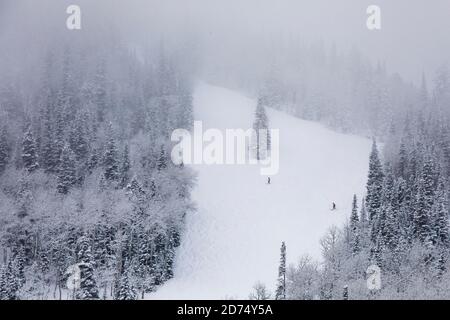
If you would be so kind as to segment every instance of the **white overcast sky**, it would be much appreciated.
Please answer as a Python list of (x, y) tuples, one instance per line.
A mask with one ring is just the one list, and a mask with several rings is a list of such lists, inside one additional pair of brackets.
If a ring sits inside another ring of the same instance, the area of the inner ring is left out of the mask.
[[(436, 68), (445, 63), (449, 63), (450, 55), (450, 0), (272, 0), (76, 0), (0, 0), (0, 46), (8, 45), (5, 39), (12, 43), (14, 38), (39, 37), (45, 38), (45, 29), (41, 25), (64, 28), (65, 8), (68, 4), (80, 4), (84, 18), (98, 21), (109, 20), (136, 42), (140, 35), (157, 34), (161, 31), (180, 32), (180, 38), (189, 30), (201, 37), (214, 35), (220, 42), (220, 37), (235, 38), (238, 46), (240, 35), (258, 34), (262, 36), (279, 32), (314, 41), (320, 40), (327, 44), (335, 43), (340, 50), (345, 50), (355, 47), (374, 60), (385, 61), (389, 71), (400, 73), (403, 78), (416, 82), (420, 79), (421, 73), (425, 72), (431, 79)], [(381, 31), (369, 31), (366, 27), (366, 8), (370, 5), (378, 5), (381, 9), (382, 27)], [(85, 25), (84, 32), (88, 34), (92, 32), (89, 28), (94, 28), (95, 24)]]

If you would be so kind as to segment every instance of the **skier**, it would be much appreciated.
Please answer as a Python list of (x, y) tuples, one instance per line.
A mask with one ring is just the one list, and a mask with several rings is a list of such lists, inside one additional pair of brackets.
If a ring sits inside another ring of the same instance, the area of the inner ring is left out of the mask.
[(271, 184), (271, 179), (272, 178), (268, 177), (267, 184)]
[(336, 210), (336, 203), (334, 202), (332, 202), (332, 210)]

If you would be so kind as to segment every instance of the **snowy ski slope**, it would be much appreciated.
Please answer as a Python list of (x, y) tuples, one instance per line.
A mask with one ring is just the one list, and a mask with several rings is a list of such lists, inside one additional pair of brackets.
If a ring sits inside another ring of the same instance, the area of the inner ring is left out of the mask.
[[(350, 215), (352, 196), (355, 192), (360, 199), (365, 187), (371, 141), (357, 136), (340, 134), (327, 129), (319, 124), (302, 120), (274, 110), (267, 110), (271, 128), (280, 128), (280, 170), (278, 175), (272, 177), (272, 185), (266, 185), (267, 178), (260, 175), (258, 167), (250, 165), (193, 165), (198, 174), (198, 185), (192, 194), (198, 206), (198, 212), (188, 217), (185, 233), (175, 261), (175, 277), (147, 298), (154, 299), (216, 299), (247, 298), (255, 282), (264, 282), (272, 292), (276, 282), (279, 258), (279, 249), (282, 241), (286, 242), (288, 263), (295, 263), (301, 255), (308, 254), (317, 259), (321, 258), (319, 240), (331, 225), (342, 225)], [(251, 128), (256, 101), (231, 90), (200, 83), (194, 95), (195, 119), (203, 121), (204, 130), (208, 128)], [(332, 201), (337, 203), (337, 211), (330, 211)]]

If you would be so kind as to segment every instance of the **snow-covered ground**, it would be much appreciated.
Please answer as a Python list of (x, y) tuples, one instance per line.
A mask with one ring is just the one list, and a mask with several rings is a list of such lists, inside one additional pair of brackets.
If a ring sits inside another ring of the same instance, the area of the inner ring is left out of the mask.
[[(350, 216), (352, 196), (355, 192), (359, 197), (363, 194), (368, 168), (368, 159), (371, 142), (361, 137), (336, 133), (318, 124), (302, 120), (274, 110), (267, 110), (271, 128), (280, 129), (280, 173), (273, 177), (271, 186), (266, 184), (266, 178), (260, 175), (259, 168), (253, 165), (198, 165), (193, 167), (198, 171), (198, 185), (192, 194), (198, 206), (198, 212), (189, 216), (181, 246), (178, 250), (175, 265), (175, 277), (148, 298), (153, 299), (208, 299), (247, 298), (255, 282), (262, 281), (273, 291), (276, 282), (281, 241), (286, 241), (288, 263), (295, 263), (301, 255), (308, 254), (317, 259), (321, 257), (319, 240), (331, 225), (340, 225)], [(203, 121), (204, 129), (211, 128), (251, 128), (256, 101), (233, 91), (205, 84), (199, 84), (194, 97), (195, 119)], [(338, 211), (330, 211), (332, 201), (337, 203)]]

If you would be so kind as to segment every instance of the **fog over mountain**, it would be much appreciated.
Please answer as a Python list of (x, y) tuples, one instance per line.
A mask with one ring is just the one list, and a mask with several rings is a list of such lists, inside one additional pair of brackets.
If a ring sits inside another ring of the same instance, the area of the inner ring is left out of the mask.
[(197, 298), (286, 299), (450, 299), (450, 36), (450, 0), (95, 0), (0, 0), (0, 300), (53, 299), (107, 299), (116, 300)]
[[(45, 45), (56, 33), (65, 34), (64, 23), (67, 16), (65, 10), (69, 4), (79, 4), (83, 14), (83, 37), (89, 35), (112, 36), (116, 33), (124, 33), (128, 41), (143, 44), (155, 35), (165, 35), (166, 41), (180, 42), (195, 39), (196, 48), (202, 47), (201, 53), (207, 55), (218, 50), (223, 54), (233, 55), (240, 45), (260, 41), (283, 38), (308, 42), (320, 42), (327, 46), (334, 44), (341, 50), (356, 48), (374, 61), (386, 62), (388, 69), (393, 72), (399, 72), (405, 79), (419, 83), (423, 71), (430, 77), (442, 63), (447, 63), (450, 55), (450, 40), (447, 33), (450, 27), (449, 11), (450, 2), (446, 0), (427, 1), (423, 0), (373, 1), (361, 0), (319, 1), (299, 0), (247, 0), (243, 1), (197, 0), (182, 1), (176, 0), (133, 0), (125, 2), (119, 0), (105, 1), (59, 1), (45, 0), (35, 1), (21, 0), (17, 1), (1, 0), (0, 14), (1, 38), (7, 47), (24, 39)], [(371, 31), (366, 28), (366, 10), (369, 5), (378, 5), (381, 9), (381, 30)]]

